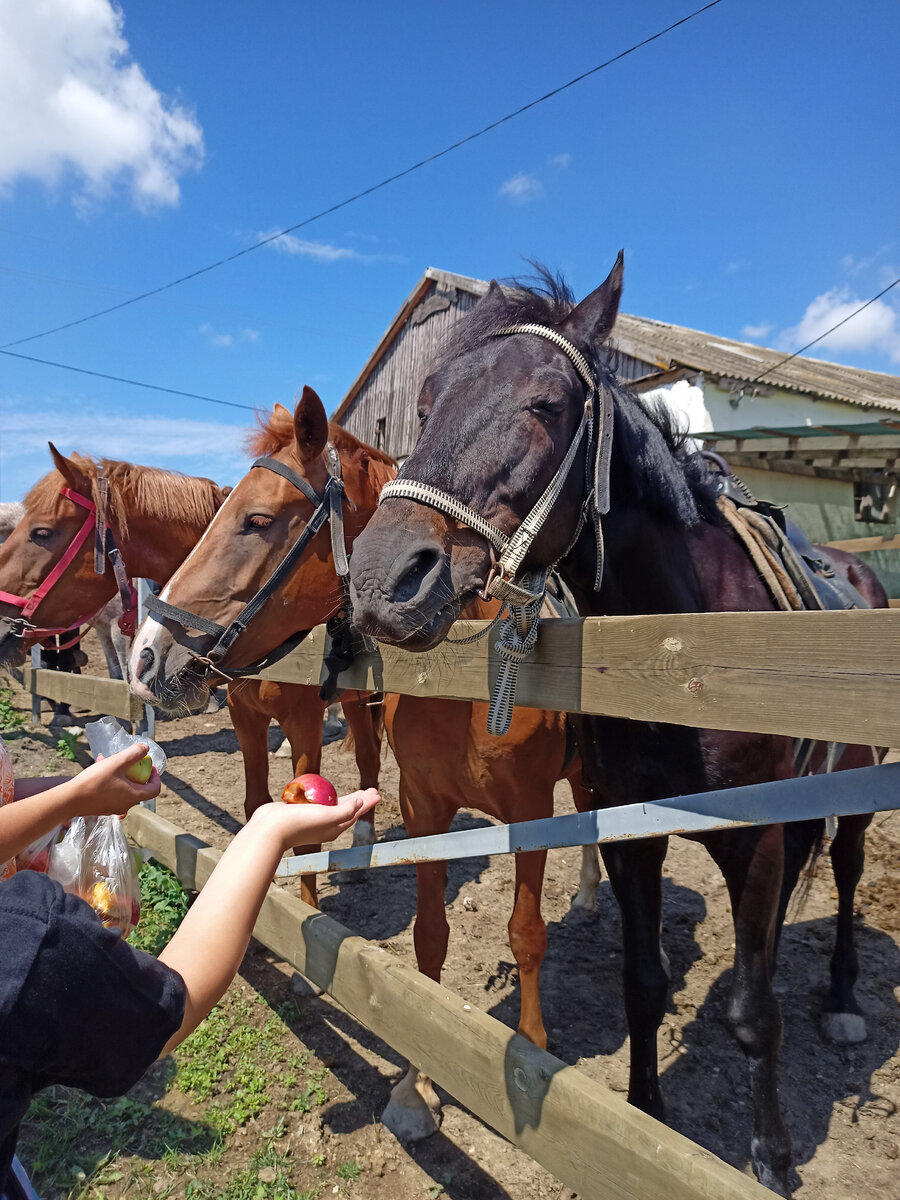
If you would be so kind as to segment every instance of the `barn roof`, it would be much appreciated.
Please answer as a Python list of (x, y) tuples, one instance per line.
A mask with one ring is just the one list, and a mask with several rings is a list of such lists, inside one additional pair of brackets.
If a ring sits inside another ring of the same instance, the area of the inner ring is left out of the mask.
[[(800, 355), (784, 363), (784, 352), (638, 316), (619, 313), (612, 342), (620, 352), (656, 367), (640, 380), (640, 386), (650, 386), (687, 372), (697, 372), (742, 383), (753, 382), (868, 408), (900, 412), (900, 380), (898, 376), (858, 369)], [(340, 421), (433, 282), (480, 297), (488, 290), (489, 282), (429, 267), (407, 298), (332, 418)]]

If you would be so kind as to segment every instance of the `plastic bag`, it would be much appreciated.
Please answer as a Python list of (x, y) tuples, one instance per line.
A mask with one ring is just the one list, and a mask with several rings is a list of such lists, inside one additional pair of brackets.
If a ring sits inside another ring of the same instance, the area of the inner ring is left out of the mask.
[(139, 870), (135, 853), (127, 843), (118, 818), (114, 816), (101, 816), (94, 818), (75, 818), (61, 840), (51, 847), (48, 874), (59, 882), (66, 891), (79, 895), (94, 909), (105, 927), (118, 929), (125, 938), (140, 920), (140, 895)]
[(24, 850), (18, 853), (15, 860), (17, 870), (31, 870), (44, 873), (48, 872), (50, 856), (53, 846), (63, 833), (64, 827), (58, 826), (42, 837), (37, 839)]
[(139, 742), (145, 743), (148, 747), (148, 753), (158, 773), (162, 775), (166, 766), (166, 755), (158, 744), (145, 735), (136, 735), (128, 733), (114, 717), (106, 716), (98, 720), (85, 725), (85, 732), (91, 752), (95, 759), (100, 755), (107, 757)]

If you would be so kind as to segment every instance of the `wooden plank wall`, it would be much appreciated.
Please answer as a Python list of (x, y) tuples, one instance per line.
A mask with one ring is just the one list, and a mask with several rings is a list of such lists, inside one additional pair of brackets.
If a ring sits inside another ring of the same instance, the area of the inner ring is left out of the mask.
[[(551, 620), (542, 624), (536, 652), (520, 666), (517, 702), (525, 706), (706, 727), (883, 746), (897, 745), (900, 728), (900, 609), (835, 612), (748, 612)], [(344, 687), (478, 701), (488, 700), (499, 664), (491, 635), (467, 646), (443, 644), (427, 654), (412, 654), (385, 645), (375, 655), (359, 659), (340, 679)], [(325, 634), (320, 627), (292, 654), (262, 673), (262, 678), (301, 683), (319, 683)], [(459, 622), (453, 636), (461, 637), (484, 626), (483, 622)]]
[[(424, 1071), (465, 1106), (587, 1200), (770, 1200), (772, 1193), (678, 1133), (651, 1118), (481, 1011), (472, 1008), (456, 995), (279, 888), (270, 888), (253, 933), (262, 943), (335, 998), (345, 1010)], [(222, 854), (147, 809), (135, 808), (127, 816), (126, 831), (192, 889), (203, 886)]]
[(27, 665), (24, 669), (24, 685), (32, 695), (63, 703), (67, 703), (94, 713), (111, 715), (129, 721), (139, 721), (143, 715), (143, 705), (130, 691), (126, 681), (54, 671), (42, 668), (36, 670)]

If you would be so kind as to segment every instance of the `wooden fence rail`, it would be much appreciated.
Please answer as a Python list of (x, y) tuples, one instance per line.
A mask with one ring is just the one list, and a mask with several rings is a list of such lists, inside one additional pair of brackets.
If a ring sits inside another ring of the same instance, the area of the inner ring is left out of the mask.
[[(517, 703), (527, 706), (704, 727), (882, 746), (896, 745), (900, 728), (900, 609), (837, 612), (741, 612), (552, 620), (542, 623), (536, 652), (520, 666)], [(340, 678), (341, 687), (478, 701), (488, 701), (499, 664), (491, 635), (467, 646), (444, 643), (426, 654), (413, 654), (388, 646), (360, 658)], [(261, 673), (261, 678), (317, 685), (324, 677), (322, 659), (327, 636), (320, 626), (294, 652)], [(460, 637), (484, 627), (485, 622), (459, 622), (453, 634)]]
[[(276, 886), (270, 888), (253, 934), (266, 946), (334, 998), (356, 1019), (419, 1067), (475, 1114), (588, 1200), (771, 1200), (772, 1193), (681, 1135), (627, 1104), (624, 1100), (516, 1034), (490, 1016), (466, 1004), (463, 999)], [(130, 811), (125, 830), (177, 874), (187, 888), (201, 888), (222, 855), (160, 816), (139, 808)]]

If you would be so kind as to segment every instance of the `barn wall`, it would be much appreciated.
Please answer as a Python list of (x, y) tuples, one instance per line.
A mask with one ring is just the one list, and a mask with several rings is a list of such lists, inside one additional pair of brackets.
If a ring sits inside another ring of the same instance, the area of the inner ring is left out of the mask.
[(354, 403), (342, 419), (343, 426), (366, 443), (376, 444), (378, 437), (378, 421), (384, 420), (384, 440), (381, 448), (394, 457), (401, 459), (408, 455), (418, 436), (418, 422), (416, 416), (416, 400), (432, 361), (443, 339), (459, 318), (476, 304), (477, 298), (467, 292), (432, 282), (426, 294), (372, 373)]

